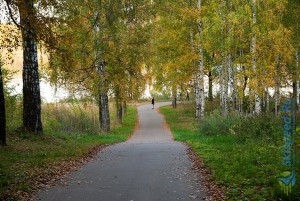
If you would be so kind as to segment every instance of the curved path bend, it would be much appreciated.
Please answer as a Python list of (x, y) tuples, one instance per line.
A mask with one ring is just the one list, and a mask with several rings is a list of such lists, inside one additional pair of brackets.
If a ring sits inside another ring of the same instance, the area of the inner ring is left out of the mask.
[[(165, 201), (188, 200), (203, 200), (205, 195), (201, 190), (201, 186), (197, 182), (197, 174), (191, 170), (192, 164), (187, 154), (187, 147), (183, 144), (172, 139), (172, 135), (169, 130), (164, 127), (164, 119), (157, 111), (152, 109), (152, 105), (141, 105), (138, 109), (140, 127), (134, 134), (132, 138), (126, 142), (110, 146), (106, 148), (97, 155), (96, 159), (83, 166), (80, 170), (73, 172), (67, 186), (57, 186), (47, 189), (47, 192), (41, 192), (37, 195), (38, 200), (52, 201), (68, 200), (77, 201)], [(156, 107), (166, 105), (170, 103), (157, 103)]]

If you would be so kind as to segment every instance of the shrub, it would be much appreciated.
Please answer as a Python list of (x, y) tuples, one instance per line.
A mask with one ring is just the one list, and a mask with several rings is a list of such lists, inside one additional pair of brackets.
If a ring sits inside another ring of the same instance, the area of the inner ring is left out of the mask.
[(12, 81), (13, 77), (17, 72), (18, 71), (14, 71), (3, 69), (2, 69), (4, 85), (5, 104), (6, 110), (6, 116), (7, 128), (8, 132), (12, 131), (22, 126), (22, 96), (16, 93), (14, 85), (10, 85), (8, 84)]
[(281, 135), (283, 127), (282, 126), (282, 122), (280, 118), (271, 114), (251, 115), (247, 115), (233, 112), (226, 116), (222, 116), (221, 111), (215, 110), (208, 115), (205, 119), (201, 121), (200, 126), (200, 130), (201, 134), (208, 135), (231, 135), (235, 137), (240, 141), (248, 140), (246, 139), (251, 138), (255, 138), (261, 140), (273, 140), (274, 142), (278, 142), (282, 135)]

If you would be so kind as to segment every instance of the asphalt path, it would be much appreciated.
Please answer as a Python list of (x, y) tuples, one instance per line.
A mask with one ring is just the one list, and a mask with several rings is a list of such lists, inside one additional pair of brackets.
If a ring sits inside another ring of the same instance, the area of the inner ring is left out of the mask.
[[(192, 169), (192, 164), (187, 154), (187, 148), (184, 144), (174, 141), (170, 132), (165, 126), (163, 117), (150, 105), (143, 105), (138, 107), (139, 123), (139, 127), (132, 137), (126, 142), (113, 145), (106, 148), (100, 152), (94, 160), (88, 163), (77, 171), (71, 173), (70, 178), (67, 185), (59, 185), (44, 190), (37, 195), (37, 200), (54, 201), (66, 200), (79, 201), (163, 201), (190, 200), (203, 200), (205, 195), (201, 190), (201, 186), (197, 181), (197, 175)], [(156, 107), (171, 104), (169, 103), (157, 103)]]

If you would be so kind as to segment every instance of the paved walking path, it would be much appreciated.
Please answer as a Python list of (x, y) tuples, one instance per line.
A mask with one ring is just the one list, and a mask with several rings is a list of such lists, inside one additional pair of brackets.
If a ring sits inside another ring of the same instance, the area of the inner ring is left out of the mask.
[[(205, 194), (200, 191), (201, 187), (196, 183), (197, 177), (195, 173), (191, 170), (191, 163), (186, 152), (187, 147), (181, 143), (173, 141), (171, 133), (163, 126), (164, 122), (163, 118), (157, 111), (152, 109), (152, 105), (143, 105), (138, 108), (140, 127), (131, 139), (124, 143), (117, 144), (106, 148), (98, 154), (96, 159), (85, 165), (79, 170), (71, 174), (71, 178), (67, 186), (58, 186), (50, 188), (47, 192), (42, 192), (38, 194), (38, 199), (58, 201), (62, 200), (83, 201), (164, 201), (189, 200), (202, 200)], [(168, 103), (158, 103), (155, 107), (170, 104)]]

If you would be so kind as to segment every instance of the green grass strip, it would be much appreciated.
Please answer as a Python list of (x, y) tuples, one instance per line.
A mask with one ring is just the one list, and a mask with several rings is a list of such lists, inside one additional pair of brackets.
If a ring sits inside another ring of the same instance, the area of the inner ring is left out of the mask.
[[(269, 120), (259, 119), (251, 119), (251, 125), (242, 130), (248, 133), (242, 133), (236, 132), (239, 128), (232, 127), (232, 133), (230, 127), (228, 133), (224, 134), (224, 126), (235, 123), (225, 121), (215, 122), (214, 118), (211, 119), (207, 118), (203, 124), (196, 122), (194, 116), (194, 108), (189, 104), (180, 104), (176, 109), (166, 106), (160, 109), (170, 127), (174, 135), (175, 140), (185, 142), (192, 146), (195, 151), (204, 161), (205, 165), (209, 167), (213, 173), (213, 177), (217, 184), (227, 187), (225, 194), (228, 200), (300, 200), (299, 186), (300, 180), (298, 173), (298, 184), (291, 195), (287, 197), (283, 194), (279, 187), (277, 179), (282, 171), (281, 160), (281, 149), (283, 138), (280, 134), (282, 130), (276, 131), (282, 125), (272, 125), (277, 129), (272, 129), (276, 132), (272, 135), (267, 134), (263, 135), (264, 132), (271, 129), (266, 127), (269, 122), (261, 122)], [(206, 130), (210, 135), (204, 134), (200, 132), (201, 128), (210, 129), (214, 131), (213, 133)], [(260, 130), (256, 132), (258, 126), (266, 130)], [(221, 126), (218, 131), (215, 126)], [(214, 126), (210, 128), (210, 124)], [(256, 136), (258, 132), (260, 136)]]

